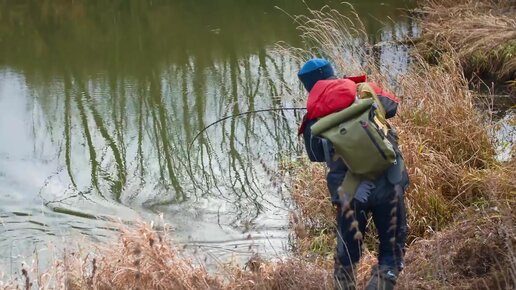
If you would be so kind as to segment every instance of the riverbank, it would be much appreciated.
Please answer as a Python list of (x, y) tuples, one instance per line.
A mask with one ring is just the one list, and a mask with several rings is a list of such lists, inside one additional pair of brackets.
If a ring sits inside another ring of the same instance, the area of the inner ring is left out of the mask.
[[(514, 176), (516, 161), (501, 163), (496, 161), (485, 118), (474, 104), (473, 96), (456, 60), (449, 58), (438, 66), (431, 66), (421, 59), (404, 78), (401, 84), (405, 97), (399, 112), (399, 117), (394, 123), (399, 132), (400, 141), (410, 175), (411, 185), (406, 194), (406, 202), (408, 213), (409, 237), (405, 269), (398, 280), (399, 289), (510, 289), (514, 286), (516, 265), (514, 261), (515, 232), (514, 195), (516, 187)], [(327, 262), (331, 263), (330, 257), (334, 246), (333, 217), (331, 205), (320, 200), (327, 200), (328, 194), (320, 188), (325, 188), (324, 168), (301, 163), (298, 169), (294, 198), (300, 210), (294, 219), (297, 238), (296, 248), (302, 256), (314, 253), (328, 257)], [(368, 257), (375, 253), (375, 237), (368, 237), (365, 242), (369, 249)], [(367, 272), (367, 268), (362, 264), (359, 269)], [(360, 272), (363, 277), (368, 273)], [(310, 179), (306, 176), (319, 177)]]
[[(513, 210), (516, 188), (514, 177), (516, 166), (514, 159), (514, 144), (512, 144), (512, 161), (500, 162), (496, 160), (495, 145), (491, 138), (495, 124), (490, 121), (489, 116), (480, 110), (475, 95), (479, 94), (470, 88), (470, 80), (464, 74), (465, 57), (453, 49), (440, 51), (439, 58), (429, 62), (426, 49), (414, 48), (412, 69), (400, 79), (398, 94), (403, 96), (398, 117), (393, 123), (399, 131), (400, 142), (409, 171), (411, 185), (406, 194), (409, 225), (409, 243), (406, 259), (406, 267), (398, 282), (400, 289), (511, 289), (516, 283), (516, 267), (513, 248), (516, 244), (514, 226), (516, 217)], [(324, 168), (301, 163), (294, 175), (299, 177), (295, 182), (293, 197), (299, 207), (299, 213), (293, 218), (297, 236), (296, 250), (301, 254), (313, 253), (330, 255), (334, 246), (333, 215), (331, 207), (319, 201), (329, 196), (325, 191)], [(336, 47), (345, 42), (347, 37), (345, 33), (339, 36), (317, 35), (326, 49)], [(372, 80), (383, 84), (387, 83), (371, 61), (363, 71), (372, 71)], [(355, 65), (344, 59), (335, 62), (340, 66), (338, 70), (347, 70)], [(365, 239), (370, 252), (374, 251), (375, 239), (370, 237)], [(454, 44), (447, 39), (440, 39), (438, 43), (449, 48)], [(319, 31), (331, 22), (321, 21), (322, 25), (311, 30)], [(330, 24), (328, 31), (339, 30)], [(358, 71), (345, 72), (353, 75), (362, 71)], [(429, 36), (424, 30), (422, 39)], [(424, 27), (428, 18), (423, 18)]]
[[(393, 124), (399, 130), (400, 142), (411, 178), (411, 185), (406, 194), (409, 230), (409, 244), (406, 259), (406, 267), (398, 282), (400, 289), (509, 289), (516, 284), (516, 267), (513, 248), (516, 244), (514, 226), (516, 217), (513, 210), (515, 200), (516, 184), (514, 180), (516, 165), (514, 158), (514, 144), (512, 144), (512, 161), (500, 162), (496, 160), (494, 143), (491, 138), (495, 125), (477, 105), (476, 94), (464, 72), (466, 48), (459, 52), (454, 47), (453, 39), (444, 38), (438, 40), (438, 44), (452, 49), (440, 51), (439, 58), (428, 62), (427, 47), (416, 47), (413, 51), (412, 69), (400, 79), (397, 93), (402, 97), (401, 107)], [(333, 219), (332, 209), (328, 204), (318, 202), (329, 195), (325, 192), (324, 168), (302, 164), (294, 175), (299, 177), (294, 184), (293, 198), (299, 206), (299, 212), (294, 219), (297, 238), (296, 250), (301, 254), (314, 253), (331, 255), (334, 246)], [(388, 84), (372, 61), (366, 62), (367, 67), (358, 67), (342, 57), (336, 61), (340, 69), (351, 75), (370, 70), (373, 81)], [(350, 43), (346, 32), (336, 36), (317, 35), (324, 48), (331, 51), (342, 43)], [(309, 31), (322, 31), (327, 26), (329, 32), (340, 29), (323, 20)], [(451, 14), (464, 5), (473, 5), (471, 0), (447, 5)], [(375, 238), (365, 238), (370, 252), (375, 251)], [(436, 2), (431, 2), (437, 13), (446, 13)], [(428, 27), (429, 16), (422, 19), (422, 27)], [(487, 46), (477, 46), (477, 53), (484, 53)], [(423, 30), (422, 39), (430, 37), (427, 30)], [(505, 43), (489, 42), (490, 45), (504, 45)], [(425, 15), (429, 15), (434, 12), (427, 9)], [(481, 22), (482, 17), (471, 18)], [(310, 179), (306, 176), (319, 177)]]
[(329, 272), (312, 264), (308, 264), (300, 259), (287, 259), (283, 261), (264, 261), (257, 257), (250, 260), (243, 269), (235, 264), (222, 264), (217, 272), (210, 272), (195, 259), (184, 255), (184, 249), (173, 242), (170, 230), (165, 228), (157, 229), (151, 224), (140, 223), (130, 228), (119, 225), (120, 236), (118, 240), (108, 244), (99, 244), (83, 249), (77, 248), (72, 252), (68, 252), (55, 259), (51, 267), (43, 272), (29, 265), (23, 266), (18, 279), (10, 282), (0, 282), (0, 289), (30, 289), (34, 287), (41, 289), (146, 289), (268, 289), (324, 289), (330, 287), (330, 279)]

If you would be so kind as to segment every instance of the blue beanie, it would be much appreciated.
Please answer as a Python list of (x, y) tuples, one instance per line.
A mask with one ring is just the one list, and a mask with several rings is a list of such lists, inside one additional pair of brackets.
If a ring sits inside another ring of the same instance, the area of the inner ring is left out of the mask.
[(334, 75), (334, 71), (329, 61), (322, 59), (315, 58), (306, 62), (302, 67), (298, 73), (298, 77), (301, 81), (308, 92), (310, 92), (313, 87), (317, 81), (326, 79)]

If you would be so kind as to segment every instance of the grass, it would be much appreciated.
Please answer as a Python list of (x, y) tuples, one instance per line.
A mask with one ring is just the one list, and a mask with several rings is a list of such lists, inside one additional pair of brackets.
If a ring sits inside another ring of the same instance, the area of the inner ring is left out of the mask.
[[(245, 289), (253, 290), (280, 289), (333, 289), (332, 269), (333, 265), (326, 261), (310, 262), (300, 257), (285, 258), (272, 261), (266, 261), (257, 256), (252, 257), (243, 268), (235, 264), (228, 263), (220, 266), (217, 270), (209, 271), (201, 265), (194, 263), (189, 257), (182, 255), (182, 248), (175, 245), (171, 239), (167, 228), (158, 230), (151, 224), (139, 223), (132, 227), (119, 225), (119, 237), (117, 241), (105, 244), (99, 244), (87, 250), (65, 254), (60, 258), (54, 260), (52, 267), (41, 273), (36, 267), (25, 267), (19, 278), (6, 282), (0, 282), (0, 289), (29, 289), (34, 286), (40, 289), (69, 289), (73, 290), (106, 289), (207, 289), (213, 290), (220, 289), (230, 290)], [(367, 254), (357, 270), (359, 285), (365, 285), (367, 276), (375, 259), (373, 255)]]
[(406, 261), (409, 266), (398, 282), (399, 287), (406, 289), (512, 289), (516, 280), (516, 264), (514, 260), (514, 247), (516, 243), (514, 228), (509, 222), (507, 213), (495, 209), (465, 213), (465, 219), (455, 223), (444, 231), (437, 234), (430, 239), (421, 239), (414, 243), (407, 254)]
[(394, 123), (399, 132), (401, 146), (407, 164), (412, 185), (407, 194), (409, 214), (410, 233), (413, 238), (422, 237), (442, 229), (453, 220), (453, 213), (471, 205), (476, 200), (487, 197), (487, 193), (480, 189), (483, 174), (495, 167), (493, 144), (485, 127), (486, 121), (474, 106), (472, 93), (468, 90), (466, 81), (460, 70), (460, 66), (453, 58), (444, 59), (439, 66), (430, 66), (420, 59), (417, 68), (407, 74), (401, 82), (402, 94), (406, 96), (403, 101), (398, 118)]
[(312, 263), (308, 263), (296, 258), (266, 262), (257, 257), (252, 258), (247, 264), (247, 270), (231, 264), (221, 266), (218, 272), (209, 272), (201, 265), (196, 264), (189, 258), (182, 255), (182, 250), (171, 241), (168, 229), (157, 230), (150, 224), (141, 223), (131, 228), (120, 226), (120, 235), (118, 241), (107, 244), (101, 244), (85, 252), (70, 253), (55, 261), (50, 269), (42, 273), (35, 269), (24, 268), (21, 279), (8, 282), (0, 283), (0, 289), (30, 289), (33, 285), (40, 289), (174, 289), (182, 290), (195, 289), (325, 289), (333, 286), (329, 272)]
[[(407, 194), (411, 239), (426, 237), (442, 229), (454, 219), (453, 211), (460, 211), (480, 199), (485, 199), (488, 195), (483, 186), (483, 176), (498, 169), (485, 117), (477, 109), (474, 104), (473, 92), (468, 89), (468, 82), (463, 74), (459, 55), (450, 53), (443, 55), (439, 66), (430, 66), (418, 52), (414, 52), (413, 68), (399, 80), (399, 95), (403, 97), (398, 116), (393, 122), (399, 132), (401, 148), (407, 163), (412, 184)], [(296, 49), (288, 49), (290, 53), (297, 56), (301, 60), (307, 58), (307, 54), (313, 53), (330, 58), (338, 73), (357, 74), (368, 72), (372, 80), (388, 88), (384, 79), (370, 52), (372, 47), (363, 32), (364, 28), (356, 15), (345, 16), (330, 8), (326, 8), (321, 11), (312, 11), (310, 17), (304, 16), (295, 18), (300, 25), (301, 34), (309, 48), (314, 42), (319, 44), (319, 48), (308, 51)], [(306, 172), (296, 172), (300, 179), (293, 187), (293, 198), (300, 207), (301, 215), (308, 214), (306, 225), (317, 224), (312, 228), (315, 237), (330, 226), (330, 222), (322, 222), (325, 218), (334, 221), (331, 206), (321, 200), (328, 201), (323, 171), (316, 166), (308, 167), (302, 164), (301, 169), (306, 168)], [(352, 51), (352, 56), (344, 51)], [(309, 180), (304, 175), (313, 176)]]
[(291, 197), (295, 205), (295, 210), (291, 215), (291, 227), (293, 230), (293, 239), (292, 246), (295, 253), (304, 256), (311, 255), (316, 257), (327, 256), (332, 252), (335, 246), (335, 210), (331, 205), (326, 184), (326, 171), (323, 164), (311, 164), (308, 159), (304, 158), (299, 160), (291, 167), (290, 174), (294, 178), (290, 181), (291, 185)]

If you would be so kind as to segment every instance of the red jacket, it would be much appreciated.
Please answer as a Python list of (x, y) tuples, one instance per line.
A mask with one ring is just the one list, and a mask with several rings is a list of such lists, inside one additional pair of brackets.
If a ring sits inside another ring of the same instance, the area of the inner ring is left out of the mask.
[(367, 76), (363, 75), (364, 76), (349, 77), (341, 79), (321, 80), (315, 84), (309, 94), (307, 101), (307, 112), (304, 117), (297, 134), (302, 134), (306, 125), (307, 121), (323, 117), (332, 113), (339, 111), (348, 107), (355, 101), (357, 83), (367, 82), (375, 92), (379, 97), (387, 113), (386, 119), (395, 115), (397, 106), (399, 100), (391, 93), (382, 89), (374, 83), (367, 81)]

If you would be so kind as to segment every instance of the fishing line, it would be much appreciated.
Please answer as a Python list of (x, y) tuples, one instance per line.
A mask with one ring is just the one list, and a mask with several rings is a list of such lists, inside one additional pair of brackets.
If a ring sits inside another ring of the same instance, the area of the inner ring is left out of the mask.
[(226, 120), (250, 114), (267, 112), (280, 111), (287, 111), (306, 110), (306, 107), (288, 107), (286, 108), (273, 108), (256, 110), (248, 111), (232, 115), (226, 116), (211, 123), (199, 131), (194, 137), (190, 143), (187, 149), (187, 155), (188, 163), (190, 174), (193, 178), (193, 172), (191, 162), (191, 156), (190, 152), (193, 145), (197, 138), (206, 131), (206, 130), (215, 125)]

